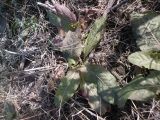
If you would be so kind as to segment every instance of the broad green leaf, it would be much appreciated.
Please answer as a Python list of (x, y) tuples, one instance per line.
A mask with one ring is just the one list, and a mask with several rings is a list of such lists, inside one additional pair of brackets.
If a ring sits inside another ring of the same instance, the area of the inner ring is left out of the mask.
[(47, 14), (50, 22), (57, 27), (62, 28), (66, 31), (71, 30), (72, 31), (76, 30), (74, 29), (76, 28), (71, 25), (75, 23), (71, 23), (70, 20), (67, 20), (69, 19), (63, 16), (59, 16), (55, 14), (50, 12), (49, 10), (47, 13)]
[(87, 64), (83, 66), (79, 69), (81, 71), (83, 79), (85, 79), (86, 82), (91, 83), (98, 83), (96, 82), (100, 80), (103, 81), (108, 81), (108, 84), (112, 86), (113, 85), (117, 86), (115, 85), (117, 85), (115, 77), (108, 71), (106, 69), (99, 65), (95, 65)]
[(73, 96), (77, 89), (79, 85), (80, 81), (79, 73), (76, 71), (70, 70), (72, 71), (68, 71), (68, 72), (64, 79), (62, 79), (60, 84), (56, 92), (54, 102), (56, 106), (61, 106), (66, 102)]
[(144, 67), (150, 69), (160, 70), (160, 52), (148, 51), (142, 51), (133, 53), (130, 55), (129, 55), (128, 59), (130, 63), (131, 61), (131, 63), (141, 67)]
[(14, 120), (16, 118), (17, 114), (15, 108), (15, 107), (12, 102), (6, 101), (4, 105), (4, 112), (5, 120)]
[(141, 14), (137, 13), (133, 13), (131, 16), (131, 22), (133, 30), (134, 36), (136, 40), (138, 47), (142, 50), (154, 49), (155, 48), (160, 50), (160, 15), (158, 13), (152, 12), (147, 12), (149, 13)]
[(118, 102), (117, 102), (119, 106), (119, 107), (123, 107), (125, 104), (125, 103), (127, 100), (128, 99), (136, 100), (141, 101), (145, 101), (152, 98), (156, 93), (159, 89), (160, 91), (160, 71), (152, 71), (151, 74), (150, 74), (146, 77), (142, 76), (144, 75), (139, 75), (136, 77), (129, 83), (120, 90), (119, 89), (118, 96)]
[(93, 83), (87, 83), (89, 84), (85, 83), (83, 89), (87, 94), (88, 100), (88, 102), (91, 108), (97, 112), (101, 114), (99, 115), (101, 115), (105, 114), (110, 107), (110, 105), (106, 103), (105, 102), (101, 97), (99, 94), (98, 96), (97, 85)]
[(61, 45), (60, 50), (69, 55), (67, 56), (70, 58), (75, 58), (75, 59), (80, 57), (81, 53), (83, 48), (82, 49), (81, 36), (80, 38), (81, 34), (80, 29), (75, 30), (77, 31), (71, 32), (73, 31), (68, 31), (62, 43), (62, 47)]
[(86, 58), (90, 53), (96, 46), (100, 41), (102, 37), (104, 30), (106, 21), (106, 17), (102, 17), (97, 19), (96, 19), (94, 23), (93, 24), (93, 25), (90, 29), (90, 31), (86, 39), (85, 40), (85, 45), (83, 51), (84, 59), (86, 59)]
[[(87, 65), (80, 68), (81, 76), (79, 77), (85, 81), (88, 89), (89, 103), (93, 109), (95, 109), (98, 113), (99, 111), (100, 110), (104, 108), (102, 106), (108, 107), (109, 104), (107, 103), (114, 104), (117, 98), (115, 97), (117, 97), (116, 93), (118, 89), (119, 89), (118, 84), (116, 81), (116, 79), (110, 72), (105, 70), (103, 67), (96, 65)], [(106, 103), (105, 105), (103, 104)]]

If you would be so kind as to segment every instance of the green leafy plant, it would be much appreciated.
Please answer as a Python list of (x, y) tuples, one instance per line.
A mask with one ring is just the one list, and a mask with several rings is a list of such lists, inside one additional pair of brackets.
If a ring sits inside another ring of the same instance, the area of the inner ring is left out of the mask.
[(149, 69), (160, 70), (160, 15), (156, 14), (158, 13), (151, 12), (150, 12), (143, 14), (133, 13), (131, 16), (131, 21), (134, 35), (136, 39), (137, 44), (141, 51), (136, 52), (131, 54), (128, 58), (129, 61), (134, 64), (140, 67), (144, 67)]
[(106, 17), (102, 17), (98, 19), (97, 19), (93, 25), (85, 41), (85, 46), (83, 50), (84, 59), (86, 59), (86, 58), (89, 54), (96, 46), (99, 42), (102, 37), (103, 32), (105, 25)]
[[(92, 108), (99, 112), (103, 111), (103, 112), (107, 111), (105, 106), (107, 106), (109, 106), (109, 104), (105, 102), (106, 101), (102, 99), (106, 99), (107, 102), (113, 102), (114, 101), (111, 94), (109, 99), (103, 97), (103, 91), (106, 90), (106, 92), (109, 88), (111, 89), (119, 84), (117, 82), (116, 84), (116, 79), (111, 73), (107, 71), (102, 67), (98, 65), (91, 65), (87, 63), (86, 62), (87, 57), (89, 54), (96, 46), (99, 42), (101, 40), (103, 31), (104, 31), (106, 18), (102, 17), (96, 20), (93, 24), (91, 28), (90, 32), (85, 40), (85, 43), (84, 48), (81, 43), (81, 39), (78, 39), (79, 31), (78, 29), (74, 32), (69, 31), (66, 35), (66, 37), (63, 42), (63, 46), (62, 45), (61, 50), (68, 54), (67, 58), (69, 63), (78, 63), (79, 59), (76, 58), (80, 58), (81, 54), (83, 54), (83, 61), (78, 64), (69, 64), (71, 65), (70, 69), (65, 77), (61, 82), (56, 92), (55, 99), (55, 105), (59, 106), (64, 104), (68, 99), (72, 97), (77, 90), (81, 89), (85, 92), (88, 91), (88, 94), (87, 94), (89, 102)], [(65, 47), (64, 46), (70, 46), (69, 49)], [(103, 102), (101, 101), (105, 101), (102, 103), (105, 105), (104, 107), (101, 103)], [(110, 93), (111, 92), (108, 92), (108, 97)], [(73, 44), (73, 43), (78, 43), (74, 45)], [(93, 36), (94, 33), (94, 38)], [(105, 84), (102, 83), (104, 82)]]
[[(114, 76), (108, 71), (101, 66), (97, 65), (93, 65), (86, 62), (87, 57), (100, 41), (102, 37), (103, 32), (104, 32), (106, 17), (103, 16), (95, 20), (92, 26), (88, 35), (85, 39), (84, 47), (81, 43), (79, 38), (78, 40), (77, 38), (78, 44), (73, 46), (68, 49), (61, 49), (68, 54), (68, 59), (67, 57), (69, 63), (75, 63), (70, 65), (70, 69), (67, 73), (65, 77), (62, 79), (60, 84), (57, 89), (55, 96), (55, 102), (54, 100), (56, 106), (62, 106), (66, 102), (80, 89), (84, 92), (85, 96), (88, 100), (88, 102), (92, 109), (93, 109), (101, 114), (104, 114), (110, 106), (110, 104), (114, 104), (120, 106), (118, 107), (123, 107), (128, 99), (141, 101), (145, 101), (155, 96), (159, 89), (160, 81), (160, 71), (155, 71), (160, 69), (160, 53), (154, 45), (158, 44), (151, 41), (152, 45), (146, 44), (144, 38), (146, 39), (143, 25), (148, 26), (143, 18), (143, 17), (147, 20), (147, 24), (151, 22), (155, 23), (160, 16), (152, 15), (151, 19), (146, 19), (146, 16), (141, 15), (142, 17), (133, 19), (132, 24), (133, 22), (133, 31), (137, 38), (137, 43), (141, 49), (145, 48), (145, 51), (136, 52), (132, 54), (127, 59), (132, 63), (136, 65), (150, 69), (155, 69), (147, 76), (141, 75), (137, 75), (132, 81), (123, 87), (120, 87)], [(75, 43), (75, 36), (79, 33), (76, 31), (74, 32), (68, 32), (64, 41), (64, 45), (69, 45)], [(155, 26), (151, 26), (150, 30), (154, 29), (154, 33), (157, 31)], [(82, 61), (84, 62), (79, 62), (79, 59), (74, 59), (79, 57), (83, 56)], [(157, 33), (155, 38), (160, 38)], [(147, 34), (148, 39), (154, 34), (152, 33), (150, 37)], [(77, 51), (77, 48), (81, 48)], [(83, 50), (82, 47), (83, 46)]]
[[(131, 16), (131, 21), (134, 35), (136, 39), (137, 44), (141, 51), (135, 52), (128, 56), (128, 59), (131, 63), (140, 67), (145, 67), (143, 68), (148, 69), (152, 72), (151, 73), (144, 77), (145, 76), (136, 76), (132, 82), (125, 87), (119, 93), (119, 95), (123, 93), (128, 86), (129, 89), (136, 90), (133, 92), (126, 92), (124, 95), (123, 100), (124, 102), (125, 97), (135, 100), (138, 100), (143, 101), (147, 99), (149, 99), (155, 96), (156, 94), (160, 89), (160, 63), (160, 17), (157, 13), (153, 12), (148, 12), (144, 14), (133, 13)], [(137, 95), (137, 98), (133, 96)]]
[(80, 77), (78, 71), (74, 70), (69, 70), (71, 71), (68, 71), (67, 75), (60, 81), (62, 81), (59, 86), (59, 88), (56, 92), (55, 99), (55, 101), (54, 101), (57, 106), (63, 105), (64, 103), (65, 102), (70, 98), (73, 96), (79, 85), (80, 81)]

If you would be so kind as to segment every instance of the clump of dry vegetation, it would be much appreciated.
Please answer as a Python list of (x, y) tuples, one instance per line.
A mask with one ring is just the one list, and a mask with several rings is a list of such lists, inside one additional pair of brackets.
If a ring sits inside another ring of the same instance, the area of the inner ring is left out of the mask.
[[(53, 0), (49, 1), (41, 0), (2, 0), (0, 3), (0, 119), (10, 120), (15, 119), (28, 120), (69, 119), (92, 120), (97, 119), (103, 120), (107, 119), (114, 120), (130, 120), (139, 119), (156, 120), (160, 119), (159, 85), (160, 65), (160, 53), (159, 40), (160, 36), (158, 32), (160, 24), (159, 21), (160, 2), (157, 0), (102, 0)], [(145, 20), (152, 21), (153, 26), (142, 26), (148, 24)], [(145, 44), (143, 37), (148, 42)]]

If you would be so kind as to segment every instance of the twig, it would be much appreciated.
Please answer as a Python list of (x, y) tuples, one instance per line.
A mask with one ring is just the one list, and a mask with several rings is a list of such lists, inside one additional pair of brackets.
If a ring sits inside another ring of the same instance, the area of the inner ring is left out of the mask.
[(44, 66), (46, 67), (41, 67), (29, 69), (24, 70), (24, 72), (37, 71), (37, 70), (40, 71), (50, 70), (56, 67)]
[(116, 0), (109, 0), (107, 6), (106, 10), (104, 12), (103, 16), (107, 18), (108, 13), (110, 12), (111, 8), (113, 5), (115, 1)]
[(41, 116), (48, 113), (56, 109), (50, 109), (52, 110), (48, 110), (47, 113), (46, 112), (35, 115), (34, 115), (30, 117), (19, 119), (22, 120), (29, 120), (34, 118), (38, 116)]
[(50, 6), (47, 2), (47, 4), (40, 3), (42, 2), (37, 2), (37, 4), (52, 11), (55, 13), (56, 13), (56, 11), (54, 7), (55, 6)]
[(110, 12), (115, 10), (120, 7), (124, 4), (128, 2), (128, 0), (124, 0), (118, 4), (113, 6), (110, 10)]
[[(124, 0), (121, 2), (120, 3), (113, 6), (114, 3), (115, 3), (115, 0), (109, 0), (108, 3), (106, 10), (104, 12), (103, 16), (107, 17), (108, 13), (109, 13), (117, 9), (118, 8), (121, 7), (124, 4), (128, 2), (128, 0)], [(112, 7), (113, 6), (113, 7)]]
[(100, 116), (97, 115), (89, 110), (82, 106), (77, 102), (73, 99), (72, 99), (74, 102), (76, 104), (80, 107), (82, 107), (82, 109), (89, 113), (91, 115), (97, 118), (97, 120), (106, 120)]
[(11, 51), (4, 49), (5, 52), (10, 54), (17, 55), (21, 55), (19, 53)]
[(27, 74), (21, 77), (16, 78), (9, 81), (8, 80), (6, 84), (10, 83), (10, 82), (23, 80), (24, 78), (34, 75), (38, 74), (36, 73), (30, 73), (32, 74)]

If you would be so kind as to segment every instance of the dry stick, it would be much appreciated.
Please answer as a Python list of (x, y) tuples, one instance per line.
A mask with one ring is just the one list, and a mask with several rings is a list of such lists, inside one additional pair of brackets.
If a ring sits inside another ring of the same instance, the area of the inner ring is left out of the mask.
[(107, 18), (109, 11), (110, 13), (111, 8), (113, 5), (115, 1), (116, 0), (109, 0), (107, 6), (107, 7), (103, 14), (104, 15), (102, 16)]
[[(115, 1), (116, 0), (109, 0), (107, 7), (103, 15), (105, 17), (107, 17), (108, 13), (109, 13), (115, 10), (120, 7), (124, 4), (128, 2), (128, 0), (124, 0), (118, 4), (114, 6), (113, 5)], [(112, 6), (113, 6), (113, 7), (112, 8)]]
[(114, 6), (109, 10), (112, 11), (113, 11), (120, 7), (124, 4), (128, 2), (128, 0), (124, 0), (122, 1), (118, 4)]
[(21, 77), (20, 77), (10, 80), (7, 82), (5, 83), (7, 84), (11, 82), (21, 80), (32, 75), (37, 75), (38, 73), (36, 72), (42, 72), (56, 68), (54, 67), (50, 67), (46, 66), (48, 67), (42, 67), (30, 69), (20, 71), (14, 72), (12, 72), (5, 75), (12, 75), (17, 74), (15, 75), (20, 74), (32, 71), (38, 71), (30, 74), (27, 74)]
[(52, 12), (56, 13), (56, 11), (53, 6), (51, 6), (48, 4), (44, 4), (40, 2), (37, 2), (37, 4), (52, 11)]
[(100, 116), (99, 116), (96, 114), (92, 112), (86, 108), (81, 105), (73, 99), (72, 99), (76, 105), (77, 105), (82, 108), (84, 109), (82, 110), (84, 110), (91, 115), (99, 119), (96, 120), (106, 120)]
[[(34, 118), (38, 116), (40, 116), (46, 114), (45, 112), (43, 113), (42, 113), (35, 115), (25, 118), (21, 118), (20, 120), (29, 120)], [(47, 113), (52, 111), (56, 109), (50, 109), (52, 110), (48, 110)]]

